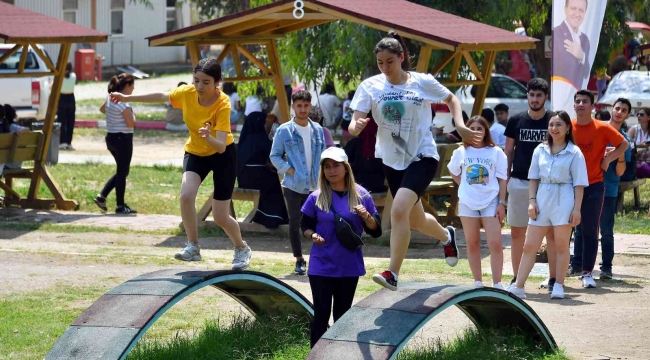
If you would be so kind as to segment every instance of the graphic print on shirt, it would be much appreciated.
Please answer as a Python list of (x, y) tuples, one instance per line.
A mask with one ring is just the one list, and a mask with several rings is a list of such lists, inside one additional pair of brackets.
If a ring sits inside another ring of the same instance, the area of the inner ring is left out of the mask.
[(547, 133), (547, 129), (520, 129), (519, 140), (521, 142), (531, 142), (540, 143), (545, 141)]
[(489, 184), (489, 173), (488, 169), (484, 166), (479, 164), (470, 164), (466, 169), (466, 180), (467, 184), (472, 185), (485, 185)]
[[(408, 142), (413, 124), (413, 119), (408, 117), (405, 106), (412, 106), (421, 107), (423, 103), (424, 99), (413, 92), (409, 91), (392, 91), (380, 94), (381, 113), (385, 121), (382, 127), (391, 132), (391, 137), (395, 146), (395, 153), (401, 156), (406, 156), (411, 159), (414, 156), (408, 150)], [(411, 117), (414, 112), (410, 111)]]

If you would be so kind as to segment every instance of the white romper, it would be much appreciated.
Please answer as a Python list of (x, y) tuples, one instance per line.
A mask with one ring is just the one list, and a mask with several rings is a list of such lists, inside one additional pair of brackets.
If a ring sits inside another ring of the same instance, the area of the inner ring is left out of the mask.
[(574, 194), (574, 186), (589, 186), (585, 159), (579, 147), (569, 142), (566, 147), (557, 154), (552, 156), (549, 145), (541, 143), (534, 151), (528, 176), (529, 180), (540, 179), (536, 196), (539, 209), (539, 213), (536, 220), (529, 219), (529, 225), (544, 226), (553, 226), (568, 225), (570, 216), (575, 203)]

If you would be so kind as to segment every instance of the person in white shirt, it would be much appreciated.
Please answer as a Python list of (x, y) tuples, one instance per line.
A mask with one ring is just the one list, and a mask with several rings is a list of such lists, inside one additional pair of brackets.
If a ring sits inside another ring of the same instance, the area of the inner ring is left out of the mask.
[(241, 100), (237, 92), (237, 87), (231, 82), (225, 82), (223, 85), (223, 92), (229, 96), (231, 107), (230, 124), (236, 124), (241, 119), (242, 115), (240, 100)]
[[(458, 260), (458, 252), (455, 242), (455, 231), (453, 227), (442, 227), (432, 214), (425, 213), (419, 198), (426, 190), (435, 175), (439, 157), (430, 127), (432, 122), (431, 103), (444, 101), (449, 107), (453, 118), (461, 118), (461, 102), (430, 74), (411, 72), (409, 54), (401, 36), (392, 31), (373, 48), (380, 73), (363, 81), (357, 90), (350, 106), (355, 111), (348, 130), (353, 137), (359, 135), (371, 120), (367, 116), (370, 111), (378, 127), (374, 157), (382, 159), (389, 188), (394, 199), (391, 210), (391, 260), (387, 270), (373, 276), (373, 281), (393, 291), (397, 289), (398, 273), (408, 250), (411, 229), (442, 240), (447, 264), (455, 266)], [(469, 129), (463, 124), (457, 124), (457, 129), (462, 137), (469, 142), (481, 141), (482, 135)]]
[(465, 143), (454, 151), (448, 167), (453, 179), (458, 185), (459, 206), (458, 211), (466, 238), (468, 262), (475, 281), (475, 288), (483, 287), (480, 250), (481, 246), (480, 229), (482, 225), (485, 230), (489, 249), (493, 283), (493, 287), (504, 290), (501, 280), (503, 265), (503, 253), (502, 248), (501, 225), (505, 217), (505, 204), (507, 180), (507, 158), (502, 149), (495, 145), (490, 133), (486, 119), (480, 116), (474, 116), (468, 120), (467, 125), (470, 129), (483, 134), (483, 140), (475, 146)]
[(540, 144), (534, 151), (528, 176), (529, 180), (529, 205), (528, 209), (529, 223), (524, 249), (515, 283), (510, 285), (508, 291), (522, 299), (526, 298), (524, 289), (525, 283), (535, 263), (536, 255), (543, 237), (552, 229), (554, 233), (556, 270), (556, 277), (550, 299), (564, 299), (564, 281), (570, 258), (569, 244), (572, 227), (579, 225), (581, 220), (581, 210), (584, 188), (589, 185), (586, 161), (579, 147), (574, 144), (573, 133), (570, 116), (564, 111), (551, 113), (545, 142)]
[(76, 75), (72, 70), (72, 63), (67, 63), (65, 74), (61, 88), (61, 93), (58, 104), (57, 111), (57, 121), (61, 124), (59, 149), (64, 150), (75, 150), (72, 146), (72, 141), (75, 124), (76, 110), (76, 103), (74, 94), (74, 90), (76, 82)]
[(264, 90), (260, 85), (257, 89), (255, 95), (251, 95), (246, 98), (245, 103), (245, 107), (244, 116), (248, 116), (251, 112), (259, 112), (263, 111), (262, 96), (263, 98)]
[(489, 127), (489, 131), (491, 135), (492, 139), (496, 145), (502, 149), (504, 149), (506, 140), (505, 133), (505, 126), (496, 121), (495, 120), (495, 114), (493, 110), (488, 108), (482, 110), (481, 116), (488, 122)]
[(331, 83), (326, 83), (321, 93), (318, 98), (318, 103), (323, 113), (323, 126), (333, 130), (338, 125), (338, 121), (342, 112), (341, 106), (341, 102), (336, 95), (334, 85)]

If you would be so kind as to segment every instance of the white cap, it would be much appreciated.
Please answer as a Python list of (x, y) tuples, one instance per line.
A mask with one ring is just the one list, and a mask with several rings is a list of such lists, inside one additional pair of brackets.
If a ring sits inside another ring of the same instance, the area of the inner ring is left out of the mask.
[(337, 162), (343, 162), (347, 163), (348, 161), (348, 157), (343, 149), (340, 148), (335, 146), (333, 146), (326, 149), (326, 150), (322, 152), (321, 157), (320, 163), (322, 164), (324, 160), (329, 159), (331, 159)]

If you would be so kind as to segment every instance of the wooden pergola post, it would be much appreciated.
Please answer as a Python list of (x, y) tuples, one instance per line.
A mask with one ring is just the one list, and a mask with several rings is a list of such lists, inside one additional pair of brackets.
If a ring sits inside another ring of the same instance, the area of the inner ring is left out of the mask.
[(481, 114), (485, 101), (489, 84), (491, 77), (491, 70), (493, 65), (496, 58), (496, 51), (487, 51), (486, 54), (482, 70), (482, 84), (478, 85), (474, 104), (472, 111), (472, 116)]
[(284, 88), (284, 82), (280, 63), (279, 54), (277, 49), (276, 40), (268, 41), (267, 50), (273, 73), (273, 80), (276, 90), (276, 95), (280, 111), (282, 118), (282, 122), (287, 122), (290, 118), (290, 110), (287, 95)]

